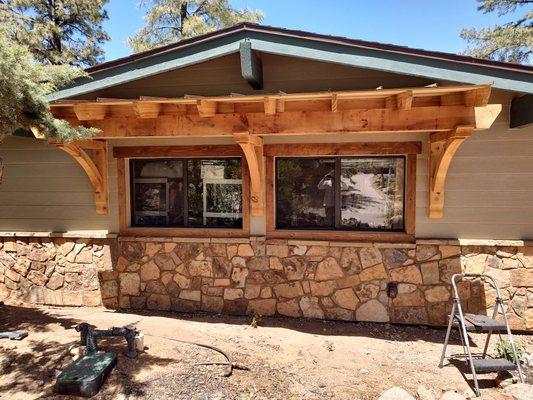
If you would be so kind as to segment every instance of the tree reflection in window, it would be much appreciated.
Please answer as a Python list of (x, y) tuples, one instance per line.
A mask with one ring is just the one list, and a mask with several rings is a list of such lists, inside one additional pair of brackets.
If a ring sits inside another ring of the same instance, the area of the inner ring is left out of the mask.
[(277, 158), (276, 163), (276, 228), (281, 229), (335, 229), (401, 231), (404, 227), (404, 157), (329, 157), (327, 158)]

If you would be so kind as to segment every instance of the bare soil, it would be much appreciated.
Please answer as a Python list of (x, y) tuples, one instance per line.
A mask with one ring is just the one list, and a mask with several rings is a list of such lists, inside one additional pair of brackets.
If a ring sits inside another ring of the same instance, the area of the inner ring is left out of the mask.
[[(153, 312), (126, 313), (92, 308), (25, 307), (20, 305), (5, 305), (0, 308), (0, 330), (27, 329), (30, 335), (22, 341), (0, 340), (0, 353), (14, 361), (0, 377), (0, 399), (69, 398), (52, 393), (56, 374), (72, 361), (68, 347), (79, 343), (79, 334), (73, 329), (77, 324), (85, 321), (100, 328), (132, 324), (145, 334), (146, 351), (133, 361), (123, 356), (126, 347), (124, 339), (113, 338), (101, 342), (101, 350), (119, 353), (119, 362), (95, 399), (180, 399), (195, 400), (258, 399), (375, 399), (385, 390), (393, 386), (400, 386), (414, 394), (421, 384), (438, 396), (445, 390), (455, 390), (461, 393), (468, 392), (469, 384), (458, 367), (450, 363), (441, 369), (437, 367), (445, 333), (443, 329), (383, 324), (331, 322), (327, 321), (284, 319), (261, 319), (257, 328), (250, 326), (250, 318), (223, 316)], [(248, 366), (250, 371), (235, 370), (231, 377), (224, 377), (225, 366), (196, 366), (199, 361), (225, 361), (220, 354), (202, 347), (165, 340), (162, 336), (214, 345), (228, 352), (237, 363)], [(481, 383), (483, 394), (494, 393), (494, 374), (485, 376)], [(454, 334), (450, 351), (457, 353), (463, 352), (458, 336)], [(533, 347), (533, 336), (517, 336), (529, 349)], [(482, 337), (473, 335), (472, 340), (482, 347)]]

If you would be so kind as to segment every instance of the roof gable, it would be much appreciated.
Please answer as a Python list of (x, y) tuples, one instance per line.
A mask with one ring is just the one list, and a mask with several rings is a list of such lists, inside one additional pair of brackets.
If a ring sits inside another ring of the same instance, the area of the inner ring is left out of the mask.
[(313, 60), (330, 63), (426, 78), (472, 84), (483, 84), (493, 82), (493, 87), (523, 93), (533, 93), (533, 67), (521, 65), (482, 60), (451, 54), (413, 49), (406, 47), (390, 45), (269, 27), (245, 23), (229, 28), (99, 65), (88, 69), (90, 77), (78, 81), (74, 84), (50, 95), (50, 101), (72, 97), (111, 87), (238, 52), (242, 41), (250, 42), (253, 50), (261, 52)]

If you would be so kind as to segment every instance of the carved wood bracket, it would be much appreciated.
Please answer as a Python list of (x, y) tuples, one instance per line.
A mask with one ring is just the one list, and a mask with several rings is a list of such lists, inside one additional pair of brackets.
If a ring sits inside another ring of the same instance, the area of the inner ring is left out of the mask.
[[(107, 161), (107, 145), (106, 141), (98, 140), (90, 140), (88, 141), (81, 141), (70, 143), (52, 143), (57, 147), (72, 156), (76, 161), (84, 170), (88, 177), (93, 187), (96, 210), (96, 214), (104, 215), (108, 214), (108, 195), (109, 191), (108, 184)], [(90, 155), (84, 150), (92, 150)]]
[(248, 132), (234, 134), (235, 141), (240, 145), (246, 158), (250, 175), (251, 189), (251, 194), (250, 198), (251, 204), (251, 215), (258, 217), (264, 216), (264, 207), (265, 203), (264, 198), (263, 171), (263, 139), (260, 137), (252, 135)]
[(453, 131), (447, 132), (434, 133), (430, 135), (429, 146), (429, 196), (428, 217), (433, 219), (438, 218), (442, 218), (444, 205), (445, 191), (445, 183), (448, 170), (452, 160), (456, 152), (460, 146), (474, 131), (474, 126), (457, 126)]

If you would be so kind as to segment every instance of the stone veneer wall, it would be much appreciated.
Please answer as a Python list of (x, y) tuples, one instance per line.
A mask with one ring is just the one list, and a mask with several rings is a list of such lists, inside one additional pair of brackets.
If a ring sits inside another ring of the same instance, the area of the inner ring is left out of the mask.
[[(419, 324), (443, 325), (451, 307), (450, 275), (463, 271), (489, 273), (499, 281), (513, 329), (533, 330), (533, 245), (516, 242), (482, 242), (460, 243), (456, 241), (419, 241), (415, 244), (377, 244), (251, 239), (170, 239), (122, 237), (108, 240), (68, 239), (19, 239), (5, 238), (0, 246), (0, 295), (39, 304), (104, 306), (112, 308), (121, 308), (211, 312), (233, 314), (284, 315), (282, 316)], [(491, 313), (495, 292), (478, 281), (460, 283), (461, 298), (467, 311)], [(387, 285), (390, 281), (397, 283), (398, 294), (394, 297), (387, 296)]]
[(112, 249), (116, 244), (116, 240), (98, 239), (48, 238), (40, 238), (36, 237), (24, 238), (7, 237), (0, 240), (0, 300), (10, 299), (19, 300), (30, 303), (63, 306), (97, 306), (102, 305), (102, 294), (100, 288), (100, 279), (99, 275), (106, 271), (112, 270)]

